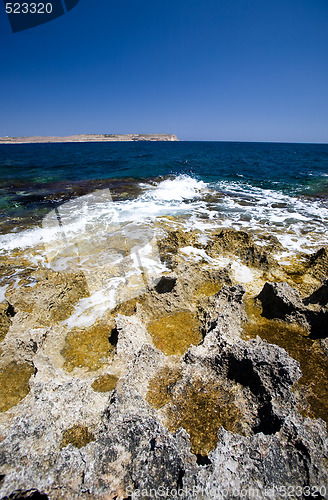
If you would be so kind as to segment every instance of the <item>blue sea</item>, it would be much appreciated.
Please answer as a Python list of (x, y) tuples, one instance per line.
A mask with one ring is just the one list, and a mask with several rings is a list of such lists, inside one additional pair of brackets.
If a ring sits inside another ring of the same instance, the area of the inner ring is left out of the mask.
[[(19, 144), (0, 145), (0, 244), (3, 251), (38, 244), (42, 239), (42, 222), (48, 213), (70, 201), (80, 199), (106, 189), (124, 221), (139, 220), (154, 220), (159, 217), (172, 216), (185, 222), (184, 230), (194, 229), (205, 234), (210, 228), (227, 227), (248, 230), (256, 234), (265, 233), (275, 235), (288, 251), (300, 251), (309, 252), (326, 243), (328, 220), (328, 144), (248, 143), (226, 142), (114, 142), (108, 143)], [(80, 209), (76, 206), (76, 218)]]

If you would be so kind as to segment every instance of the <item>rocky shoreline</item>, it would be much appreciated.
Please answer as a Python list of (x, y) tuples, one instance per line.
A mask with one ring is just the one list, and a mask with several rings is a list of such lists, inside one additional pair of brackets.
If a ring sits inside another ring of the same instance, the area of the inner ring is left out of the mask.
[[(328, 250), (323, 247), (311, 255), (299, 255), (290, 266), (279, 264), (274, 255), (282, 246), (274, 237), (263, 238), (262, 244), (255, 243), (250, 233), (228, 229), (214, 230), (206, 242), (200, 243), (196, 232), (175, 228), (163, 219), (160, 223), (164, 237), (159, 241), (160, 256), (169, 268), (154, 288), (106, 313), (91, 326), (67, 330), (64, 323), (77, 303), (89, 295), (83, 273), (53, 271), (21, 266), (18, 286), (8, 286), (0, 311), (0, 498), (84, 499), (175, 498), (191, 499), (250, 498), (284, 499), (288, 490), (291, 498), (328, 498), (328, 444), (326, 423), (328, 419), (328, 320)], [(254, 279), (244, 281), (232, 264), (237, 260)], [(221, 269), (214, 268), (204, 255), (228, 261)], [(1, 275), (9, 274), (13, 260), (4, 258), (0, 268)], [(191, 247), (197, 251), (197, 259), (189, 259), (186, 249)], [(37, 283), (31, 287), (31, 275)]]
[(0, 137), (0, 144), (18, 144), (41, 143), (70, 143), (93, 142), (124, 142), (147, 141), (178, 141), (178, 138), (173, 134), (81, 134), (79, 135), (65, 136), (61, 137), (51, 136), (35, 136), (13, 137)]

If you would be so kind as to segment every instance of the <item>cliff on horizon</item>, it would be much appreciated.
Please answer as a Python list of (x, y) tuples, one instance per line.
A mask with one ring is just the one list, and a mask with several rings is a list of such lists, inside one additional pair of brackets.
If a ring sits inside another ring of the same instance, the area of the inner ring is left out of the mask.
[(6, 144), (39, 143), (55, 143), (78, 142), (106, 142), (123, 141), (127, 142), (138, 141), (178, 141), (179, 139), (173, 134), (83, 134), (77, 135), (59, 137), (53, 136), (37, 136), (15, 137), (0, 137), (0, 143)]

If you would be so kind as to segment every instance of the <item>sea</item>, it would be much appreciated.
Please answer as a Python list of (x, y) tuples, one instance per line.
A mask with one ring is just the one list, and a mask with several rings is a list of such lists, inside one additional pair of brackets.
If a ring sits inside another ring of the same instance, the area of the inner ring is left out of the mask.
[[(264, 235), (276, 237), (284, 249), (279, 258), (288, 262), (288, 258), (295, 253), (310, 254), (327, 243), (328, 213), (328, 144), (247, 143), (239, 142), (120, 142), (98, 143), (0, 144), (0, 256), (18, 255), (36, 264), (46, 265), (57, 271), (71, 268), (79, 254), (79, 265), (88, 270), (118, 256), (113, 249), (113, 235), (124, 229), (126, 253), (137, 246), (146, 248), (148, 243), (163, 236), (163, 227), (157, 221), (162, 221), (185, 232), (196, 231), (200, 242), (205, 243), (211, 231), (223, 228), (249, 231), (260, 245)], [(144, 254), (145, 265), (159, 273), (166, 269), (164, 265)], [(3, 300), (9, 276), (2, 277), (0, 283)], [(16, 279), (14, 271), (10, 279)]]

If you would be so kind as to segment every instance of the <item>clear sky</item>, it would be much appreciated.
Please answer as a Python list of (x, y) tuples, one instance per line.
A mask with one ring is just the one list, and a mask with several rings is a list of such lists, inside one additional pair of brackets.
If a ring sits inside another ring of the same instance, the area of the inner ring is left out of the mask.
[(77, 6), (65, 15), (51, 22), (13, 35), (2, 2), (0, 6), (1, 77), (0, 136), (43, 135), (63, 135), (83, 133), (174, 133), (182, 140), (218, 140), (308, 142), (328, 142), (328, 0), (137, 0), (80, 0)]

